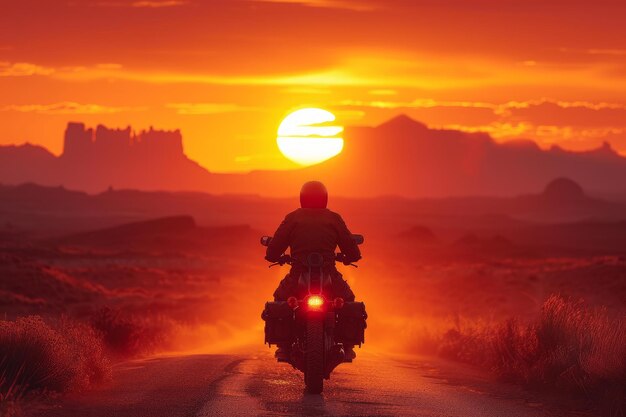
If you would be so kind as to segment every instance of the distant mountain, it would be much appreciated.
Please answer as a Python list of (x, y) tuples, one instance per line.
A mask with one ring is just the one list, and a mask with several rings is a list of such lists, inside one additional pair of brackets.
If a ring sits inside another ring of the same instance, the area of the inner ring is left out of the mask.
[[(0, 186), (0, 240), (21, 234), (43, 237), (72, 235), (92, 230), (105, 229), (118, 225), (158, 218), (178, 218), (182, 215), (192, 216), (201, 226), (248, 225), (265, 233), (272, 233), (284, 214), (298, 206), (297, 195), (286, 198), (270, 198), (242, 195), (213, 195), (204, 193), (125, 190), (110, 190), (93, 195), (60, 187), (47, 187), (31, 184), (16, 186)], [(367, 198), (347, 198), (331, 196), (330, 208), (341, 213), (355, 232), (392, 236), (425, 242), (432, 239), (431, 232), (439, 242), (448, 240), (459, 231), (465, 233), (483, 233), (498, 234), (503, 230), (523, 230), (533, 225), (575, 223), (600, 223), (607, 224), (626, 221), (626, 203), (612, 202), (587, 196), (577, 183), (564, 179), (558, 179), (548, 184), (542, 192), (514, 197), (468, 197), (412, 199), (393, 197)], [(168, 223), (160, 222), (154, 225), (147, 224), (146, 230), (153, 226), (161, 231)]]
[(119, 247), (127, 244), (131, 241), (149, 241), (154, 240), (163, 236), (172, 236), (189, 233), (196, 230), (196, 224), (193, 218), (189, 216), (176, 216), (172, 217), (161, 218), (129, 223), (103, 229), (66, 236), (55, 240), (58, 243), (78, 245), (109, 246)]
[(46, 149), (42, 147), (28, 144), (18, 146), (13, 145), (5, 146), (0, 146), (0, 183), (13, 184), (17, 184), (27, 182), (39, 182), (43, 184), (55, 184), (45, 181), (55, 170), (58, 165), (58, 159)]
[(220, 245), (223, 250), (229, 250), (232, 246), (234, 241), (252, 240), (253, 233), (256, 241), (259, 232), (254, 233), (250, 227), (246, 225), (223, 226), (217, 227), (198, 227), (193, 217), (189, 216), (172, 216), (138, 221), (95, 230), (48, 239), (44, 242), (69, 247), (78, 246), (105, 249), (116, 251), (133, 250), (179, 251), (183, 249), (187, 251), (207, 251), (209, 247), (214, 253)]
[[(284, 214), (297, 206), (297, 198), (283, 199), (248, 196), (220, 196), (186, 192), (108, 191), (95, 195), (59, 188), (28, 184), (19, 186), (0, 186), (0, 245), (39, 240), (44, 243), (69, 247), (90, 247), (107, 251), (188, 251), (208, 253), (227, 252), (244, 245), (255, 248), (261, 257), (264, 249), (258, 245), (259, 235), (272, 233)], [(368, 243), (363, 248), (379, 247), (391, 237), (421, 251), (452, 246), (460, 253), (471, 254), (488, 251), (495, 253), (526, 253), (526, 248), (540, 246), (591, 251), (606, 251), (623, 253), (626, 247), (626, 205), (608, 202), (581, 195), (577, 185), (566, 180), (556, 180), (539, 193), (515, 197), (486, 197), (431, 199), (373, 198), (367, 199), (331, 198), (331, 207), (342, 214), (353, 231), (366, 234)], [(42, 252), (37, 255), (44, 258), (49, 254)]]
[(268, 196), (289, 196), (295, 194), (302, 182), (311, 179), (319, 179), (326, 182), (333, 194), (352, 197), (371, 197), (389, 195), (408, 197), (437, 197), (478, 195), (509, 196), (533, 192), (555, 178), (568, 177), (585, 189), (610, 194), (622, 193), (626, 172), (626, 159), (618, 154), (607, 144), (596, 150), (584, 152), (570, 152), (555, 146), (548, 150), (542, 150), (532, 142), (523, 140), (499, 144), (486, 134), (432, 129), (406, 116), (399, 116), (376, 127), (346, 127), (344, 152), (320, 165), (289, 171), (256, 171), (245, 174), (225, 174), (211, 173), (184, 155), (181, 133), (177, 131), (167, 132), (151, 130), (133, 134), (130, 128), (118, 130), (98, 126), (94, 131), (79, 123), (70, 123), (65, 134), (64, 153), (58, 158), (41, 148), (32, 145), (0, 147), (0, 182), (7, 184), (30, 182), (95, 192), (100, 192), (110, 187), (147, 190), (201, 191), (219, 194), (256, 194)]

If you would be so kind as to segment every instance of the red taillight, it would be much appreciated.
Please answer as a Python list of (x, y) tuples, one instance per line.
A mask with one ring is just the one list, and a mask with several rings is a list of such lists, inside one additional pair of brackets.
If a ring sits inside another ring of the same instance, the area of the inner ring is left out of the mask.
[(316, 295), (311, 295), (307, 300), (307, 304), (309, 308), (314, 309), (318, 309), (322, 307), (324, 303), (324, 299), (320, 296)]
[(295, 297), (292, 296), (287, 299), (287, 303), (288, 305), (291, 309), (295, 309), (298, 305), (298, 301), (296, 297)]
[(335, 309), (341, 309), (344, 305), (344, 299), (340, 297), (336, 297), (338, 298), (335, 298), (333, 303)]

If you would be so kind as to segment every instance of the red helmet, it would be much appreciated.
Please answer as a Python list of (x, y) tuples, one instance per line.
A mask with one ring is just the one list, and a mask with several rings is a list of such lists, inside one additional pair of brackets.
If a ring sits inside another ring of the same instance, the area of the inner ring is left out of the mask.
[(304, 184), (301, 189), (300, 194), (300, 202), (302, 208), (326, 208), (328, 200), (328, 193), (326, 188), (323, 183), (316, 181), (309, 181)]

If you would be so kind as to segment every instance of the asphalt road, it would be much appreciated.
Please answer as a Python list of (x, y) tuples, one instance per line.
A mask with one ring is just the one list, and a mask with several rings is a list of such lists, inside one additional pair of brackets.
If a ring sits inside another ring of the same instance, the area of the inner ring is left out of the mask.
[(341, 365), (326, 382), (324, 395), (304, 394), (302, 376), (288, 365), (276, 363), (268, 349), (249, 348), (250, 353), (231, 355), (196, 355), (160, 357), (120, 364), (115, 369), (113, 381), (89, 392), (72, 395), (27, 411), (26, 415), (42, 417), (130, 417), (285, 416), (416, 416), (475, 417), (479, 416), (510, 417), (552, 416), (559, 415), (517, 388), (492, 382), (489, 378), (469, 368), (425, 358), (409, 357), (396, 358), (360, 351), (354, 363)]

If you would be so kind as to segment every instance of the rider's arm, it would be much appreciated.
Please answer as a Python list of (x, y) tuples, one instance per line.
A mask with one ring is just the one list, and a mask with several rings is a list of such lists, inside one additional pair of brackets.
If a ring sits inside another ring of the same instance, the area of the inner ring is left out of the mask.
[(344, 255), (344, 263), (349, 263), (358, 261), (361, 257), (360, 249), (352, 237), (352, 235), (345, 223), (339, 214), (337, 214), (337, 223), (336, 225), (338, 233), (338, 244), (339, 248)]
[(287, 249), (289, 247), (291, 234), (294, 224), (289, 215), (288, 214), (281, 223), (275, 233), (267, 248), (265, 259), (271, 262), (278, 262), (280, 257)]

